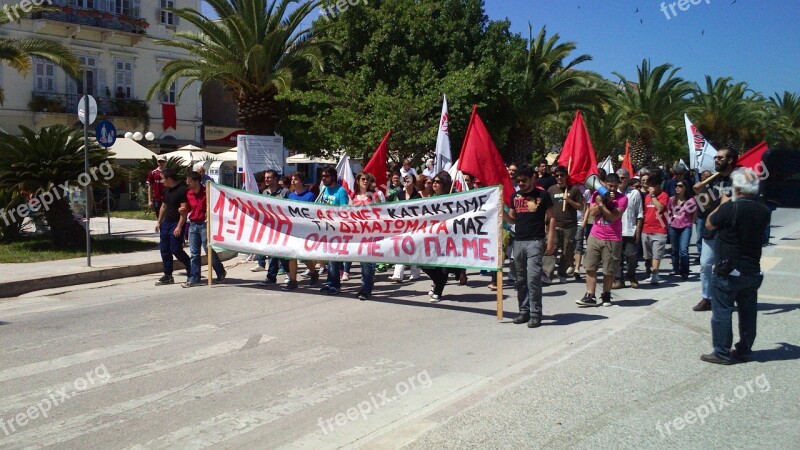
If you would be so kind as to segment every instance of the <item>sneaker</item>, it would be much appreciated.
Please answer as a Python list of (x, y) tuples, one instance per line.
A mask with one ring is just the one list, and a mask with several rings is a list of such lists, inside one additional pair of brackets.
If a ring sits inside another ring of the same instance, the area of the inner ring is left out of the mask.
[(302, 278), (307, 278), (311, 277), (311, 271), (308, 269), (307, 269), (299, 274), (299, 276)]
[(658, 274), (654, 273), (653, 273), (650, 278), (650, 284), (654, 285), (658, 285), (661, 281), (661, 280)]
[(251, 269), (250, 271), (253, 272), (261, 272), (266, 271), (266, 268), (263, 266), (257, 265), (257, 266)]
[(605, 307), (610, 307), (612, 306), (611, 299), (611, 295), (610, 291), (605, 293), (601, 294), (602, 305)]
[(564, 284), (568, 283), (567, 282), (567, 277), (565, 276), (559, 276), (559, 283)]
[(277, 283), (277, 279), (278, 278), (274, 277), (267, 276), (264, 281), (260, 282), (259, 281), (259, 285), (265, 286), (275, 284)]
[(634, 277), (633, 277), (628, 280), (630, 284), (631, 288), (637, 289), (639, 286), (638, 280)]
[(330, 289), (331, 289), (330, 286), (326, 285), (325, 285), (318, 291), (321, 293), (327, 294)]
[(199, 286), (201, 285), (201, 283), (197, 281), (192, 280), (188, 280), (188, 281), (181, 284), (182, 287), (185, 288), (189, 288)]
[(171, 276), (167, 276), (165, 275), (160, 278), (155, 284), (157, 286), (165, 285), (174, 284), (174, 278)]
[(442, 300), (442, 296), (434, 294), (431, 293), (430, 298), (430, 302), (433, 303), (437, 303)]
[(317, 272), (313, 272), (310, 276), (309, 286), (314, 287), (318, 285), (319, 283), (319, 275)]
[(388, 280), (398, 283), (402, 282), (403, 281), (403, 277), (397, 278), (393, 276), (391, 276), (387, 278), (389, 279)]
[(573, 275), (575, 280), (579, 282), (582, 280), (580, 273), (579, 274), (576, 270)]
[(225, 282), (227, 274), (227, 271), (223, 271), (222, 275), (219, 275), (216, 280), (216, 281), (218, 284), (222, 284)]
[(415, 276), (410, 276), (407, 281), (411, 282), (416, 281), (420, 279), (422, 278), (419, 276), (413, 277)]
[(289, 284), (291, 280), (289, 276), (287, 275), (286, 275), (283, 281), (284, 286), (285, 285)]
[(328, 287), (326, 293), (328, 295), (337, 295), (339, 294), (339, 290), (337, 288), (333, 287)]
[(359, 292), (357, 296), (359, 300), (366, 301), (364, 300), (369, 300), (371, 297), (371, 295), (367, 293), (363, 292)]
[(574, 267), (568, 267), (567, 272), (566, 270), (566, 275), (570, 276), (574, 275), (575, 271)]
[(286, 272), (284, 268), (282, 267), (280, 267), (277, 274), (279, 275), (283, 275), (287, 273)]
[(625, 288), (625, 285), (623, 281), (619, 279), (616, 279), (612, 285), (611, 289), (620, 289)]
[(576, 305), (577, 304), (581, 306), (586, 306), (593, 307), (598, 306), (598, 304), (594, 295), (587, 292), (584, 296), (584, 297), (579, 300), (576, 301)]
[(528, 313), (524, 313), (519, 315), (512, 321), (515, 324), (521, 324), (526, 323), (530, 320), (530, 316)]
[(294, 290), (298, 288), (298, 283), (295, 281), (288, 280), (288, 282), (283, 286), (280, 288), (284, 291), (290, 291)]

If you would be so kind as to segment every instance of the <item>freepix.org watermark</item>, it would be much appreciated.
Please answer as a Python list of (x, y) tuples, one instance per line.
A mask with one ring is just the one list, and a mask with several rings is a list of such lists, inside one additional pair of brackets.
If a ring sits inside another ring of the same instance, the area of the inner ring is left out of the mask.
[[(6, 437), (26, 426), (31, 422), (40, 417), (47, 418), (49, 413), (53, 407), (59, 406), (79, 393), (97, 384), (104, 384), (108, 382), (111, 377), (105, 365), (102, 364), (94, 369), (89, 371), (83, 376), (76, 379), (70, 384), (65, 385), (55, 391), (50, 391), (48, 396), (44, 398), (35, 404), (30, 406), (24, 411), (17, 414), (9, 419), (0, 418), (0, 428)], [(67, 392), (71, 387), (75, 390), (71, 392)]]
[(4, 4), (2, 8), (4, 13), (6, 14), (10, 22), (15, 22), (19, 21), (22, 15), (25, 14), (30, 13), (34, 7), (42, 6), (45, 2), (49, 5), (53, 4), (52, 0), (22, 0), (15, 4)]
[(337, 0), (334, 4), (328, 7), (320, 6), (320, 14), (329, 21), (348, 10), (350, 6), (355, 6), (361, 3), (367, 6), (368, 2), (367, 0)]
[(668, 20), (678, 15), (678, 11), (676, 11), (676, 5), (678, 10), (685, 12), (689, 10), (692, 6), (696, 6), (704, 2), (707, 4), (711, 4), (711, 0), (679, 0), (676, 2), (662, 2), (660, 5), (660, 9), (664, 14)]
[(714, 398), (706, 397), (705, 402), (677, 417), (664, 423), (657, 423), (656, 428), (663, 439), (672, 434), (696, 423), (704, 424), (707, 418), (713, 414), (716, 414), (732, 407), (739, 401), (756, 392), (765, 393), (771, 390), (770, 383), (765, 374), (761, 374), (743, 384), (736, 386), (733, 390), (733, 398), (728, 394), (724, 393)]
[[(68, 197), (70, 190), (70, 182), (66, 182), (62, 184), (54, 186), (49, 190), (41, 192), (34, 196), (26, 203), (20, 205), (13, 209), (5, 210), (0, 210), (0, 219), (8, 226), (12, 223), (23, 220), (33, 212), (37, 212), (43, 208), (48, 211), (52, 203), (57, 200)], [(77, 184), (84, 188), (91, 183), (99, 180), (99, 175), (103, 177), (103, 182), (113, 178), (115, 174), (113, 168), (109, 162), (105, 161), (96, 167), (91, 167), (88, 172), (80, 174), (77, 178)]]
[(399, 382), (395, 387), (394, 394), (384, 390), (375, 394), (369, 392), (369, 399), (360, 402), (356, 405), (349, 408), (345, 411), (325, 420), (321, 417), (318, 418), (318, 424), (325, 435), (334, 431), (335, 427), (341, 427), (359, 419), (366, 419), (368, 415), (376, 411), (382, 407), (397, 400), (420, 387), (426, 389), (432, 387), (432, 381), (426, 370), (408, 378), (408, 380)]

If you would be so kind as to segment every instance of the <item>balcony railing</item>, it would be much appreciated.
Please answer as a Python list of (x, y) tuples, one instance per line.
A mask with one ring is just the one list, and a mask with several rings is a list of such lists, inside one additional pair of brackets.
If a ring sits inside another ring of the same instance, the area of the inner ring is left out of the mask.
[[(121, 117), (129, 117), (138, 119), (149, 125), (149, 105), (144, 101), (136, 99), (103, 97), (95, 97), (98, 107), (98, 114), (103, 115)], [(28, 107), (35, 112), (72, 113), (77, 112), (79, 100), (83, 97), (79, 94), (65, 94), (34, 92)]]
[(44, 19), (96, 27), (137, 34), (145, 34), (149, 24), (146, 20), (139, 17), (139, 12), (131, 9), (130, 14), (117, 14), (100, 10), (61, 5), (51, 5), (56, 10), (37, 12), (31, 15), (33, 19)]

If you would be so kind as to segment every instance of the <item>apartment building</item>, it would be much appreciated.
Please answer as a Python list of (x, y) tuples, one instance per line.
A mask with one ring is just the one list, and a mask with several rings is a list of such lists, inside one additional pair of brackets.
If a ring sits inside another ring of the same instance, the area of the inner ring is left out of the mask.
[(77, 103), (85, 91), (97, 99), (99, 116), (112, 121), (121, 134), (127, 131), (151, 131), (157, 136), (150, 149), (167, 151), (182, 145), (202, 142), (202, 104), (199, 84), (192, 85), (178, 100), (175, 95), (181, 88), (180, 81), (169, 90), (149, 101), (145, 100), (146, 93), (158, 78), (164, 63), (187, 57), (186, 51), (155, 45), (154, 39), (172, 39), (175, 31), (195, 28), (190, 24), (181, 22), (167, 7), (201, 9), (201, 0), (48, 0), (51, 10), (35, 13), (30, 17), (4, 25), (0, 31), (7, 38), (40, 37), (60, 42), (72, 50), (84, 66), (83, 83), (77, 82), (52, 63), (36, 58), (32, 72), (25, 77), (8, 67), (0, 66), (0, 83), (5, 89), (5, 103), (0, 109), (0, 128), (10, 133), (18, 133), (18, 124), (37, 129), (56, 124), (76, 124)]

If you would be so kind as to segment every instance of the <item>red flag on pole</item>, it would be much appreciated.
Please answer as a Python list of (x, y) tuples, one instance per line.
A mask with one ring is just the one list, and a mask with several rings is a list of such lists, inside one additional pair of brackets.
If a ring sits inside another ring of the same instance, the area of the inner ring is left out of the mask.
[(758, 167), (762, 160), (764, 154), (768, 149), (766, 142), (762, 141), (757, 145), (740, 156), (737, 161), (737, 166), (750, 168), (758, 172), (764, 168), (762, 167)]
[(375, 177), (377, 186), (385, 195), (388, 181), (386, 173), (387, 171), (388, 149), (388, 140), (391, 133), (389, 129), (367, 165), (363, 168), (363, 172), (372, 174)]
[(503, 185), (504, 202), (510, 205), (510, 200), (515, 191), (504, 162), (487, 129), (477, 113), (477, 105), (474, 105), (472, 113), (459, 157), (458, 170), (478, 178), (483, 186)]
[(598, 174), (596, 157), (588, 133), (584, 124), (580, 110), (577, 110), (575, 118), (566, 139), (558, 161), (559, 165), (570, 168), (568, 179), (568, 185), (579, 184), (583, 184), (586, 178), (592, 174)]
[(623, 161), (621, 167), (629, 172), (629, 176), (632, 177), (636, 176), (633, 167), (631, 160), (629, 148), (629, 143), (626, 139), (625, 148), (625, 153)]

